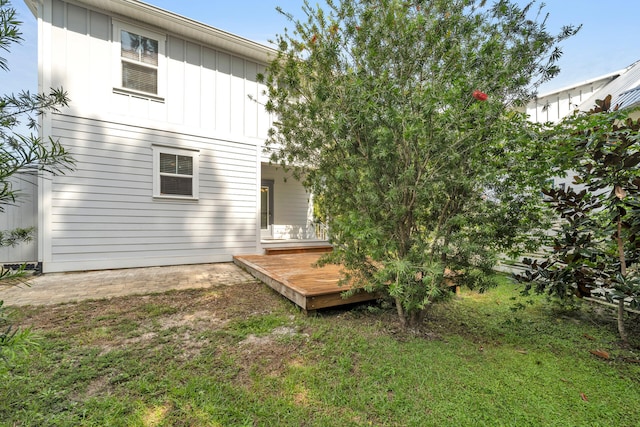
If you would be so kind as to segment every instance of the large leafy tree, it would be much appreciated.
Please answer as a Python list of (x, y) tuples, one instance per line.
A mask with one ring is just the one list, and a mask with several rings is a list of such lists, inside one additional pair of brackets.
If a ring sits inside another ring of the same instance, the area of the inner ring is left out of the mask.
[[(31, 133), (24, 135), (24, 131), (36, 131), (39, 116), (48, 112), (53, 112), (68, 104), (67, 94), (62, 89), (52, 89), (49, 94), (32, 94), (27, 91), (16, 94), (0, 95), (0, 214), (6, 206), (20, 203), (19, 194), (13, 187), (14, 179), (25, 179), (25, 174), (37, 174), (41, 172), (62, 173), (70, 168), (73, 164), (72, 158), (59, 141), (49, 139), (45, 141)], [(27, 338), (26, 332), (15, 329), (6, 318), (2, 301), (0, 301), (0, 374), (6, 366), (3, 362), (10, 358), (16, 349), (23, 349)], [(0, 0), (0, 49), (8, 53), (14, 44), (21, 42), (22, 37), (15, 11), (8, 0)], [(33, 228), (0, 231), (0, 246), (13, 246), (23, 241), (31, 240), (34, 232)], [(24, 274), (24, 268), (13, 270), (0, 268), (0, 280), (16, 279)], [(8, 71), (8, 61), (0, 56), (0, 71)]]
[(526, 284), (525, 291), (545, 292), (566, 301), (576, 297), (599, 295), (618, 305), (618, 330), (623, 341), (628, 341), (625, 326), (625, 307), (640, 309), (640, 177), (640, 120), (632, 120), (629, 116), (633, 111), (619, 111), (611, 105), (610, 95), (589, 112), (572, 115), (559, 124), (554, 131), (555, 145), (575, 174), (574, 184), (583, 188), (579, 191), (572, 187), (546, 190), (547, 200), (559, 217), (549, 255), (543, 260), (525, 259), (528, 269), (515, 277)]
[(565, 26), (558, 35), (551, 35), (545, 28), (545, 14), (533, 2), (522, 8), (504, 0), (491, 5), (472, 0), (345, 0), (339, 3), (328, 0), (325, 9), (304, 4), (305, 21), (293, 20), (294, 30), (278, 37), (278, 53), (262, 78), (268, 86), (268, 110), (277, 117), (268, 142), (273, 161), (293, 169), (313, 193), (320, 195), (335, 249), (326, 261), (343, 263), (347, 272), (345, 279), (371, 290), (383, 291), (393, 298), (403, 324), (418, 325), (428, 304), (447, 295), (447, 286), (453, 282), (486, 288), (498, 252), (531, 249), (537, 233), (524, 233), (542, 224), (538, 187), (551, 172), (544, 161), (546, 146), (536, 142), (537, 130), (515, 109), (531, 98), (539, 84), (557, 75), (558, 43), (578, 30)]

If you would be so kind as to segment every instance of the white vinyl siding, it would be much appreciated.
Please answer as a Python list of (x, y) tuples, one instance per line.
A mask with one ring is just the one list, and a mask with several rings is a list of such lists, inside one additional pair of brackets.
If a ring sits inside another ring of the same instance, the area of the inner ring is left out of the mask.
[(558, 122), (565, 117), (577, 110), (580, 105), (587, 100), (610, 81), (609, 77), (597, 80), (577, 86), (540, 96), (536, 98), (527, 105), (525, 111), (531, 121), (539, 123), (552, 122)]
[[(37, 227), (37, 219), (38, 215), (37, 202), (37, 176), (32, 173), (18, 173), (9, 178), (9, 182), (13, 190), (18, 192), (15, 204), (3, 205), (4, 212), (0, 212), (0, 230), (5, 231), (12, 230), (18, 228), (33, 228)], [(34, 239), (28, 242), (20, 242), (14, 247), (0, 247), (0, 264), (21, 264), (27, 262), (34, 262), (38, 260), (37, 249), (37, 240), (34, 234)]]
[(111, 29), (111, 18), (107, 15), (58, 0), (53, 0), (51, 13), (52, 25), (43, 42), (47, 44), (40, 49), (46, 51), (46, 57), (51, 63), (45, 62), (40, 66), (46, 71), (44, 87), (39, 87), (40, 91), (49, 91), (50, 87), (63, 87), (71, 99), (70, 108), (80, 110), (88, 106), (108, 108), (113, 85), (113, 79)]
[(283, 170), (272, 165), (262, 164), (261, 171), (261, 178), (264, 180), (273, 180), (274, 184), (274, 199), (273, 238), (286, 239), (302, 239), (311, 238), (313, 225), (311, 224), (313, 212), (311, 195), (307, 193), (302, 184), (291, 176), (290, 174), (286, 174)]
[[(55, 115), (53, 122), (54, 136), (60, 138), (71, 151), (77, 163), (75, 172), (52, 178), (50, 222), (51, 258), (43, 261), (47, 272), (157, 265), (169, 265), (208, 262), (230, 261), (233, 254), (254, 253), (256, 249), (257, 193), (256, 146), (170, 133), (149, 129)], [(154, 144), (163, 144), (199, 150), (199, 200), (195, 201), (152, 198)]]

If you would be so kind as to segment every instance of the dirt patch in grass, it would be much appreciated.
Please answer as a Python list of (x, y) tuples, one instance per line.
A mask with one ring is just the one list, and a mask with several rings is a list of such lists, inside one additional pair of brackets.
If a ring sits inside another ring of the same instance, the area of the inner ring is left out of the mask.
[(208, 330), (220, 328), (231, 319), (244, 317), (271, 310), (276, 306), (283, 303), (280, 297), (260, 283), (251, 282), (215, 288), (181, 291), (174, 291), (162, 294), (118, 297), (105, 300), (89, 301), (51, 306), (29, 307), (22, 310), (24, 314), (20, 322), (24, 326), (29, 326), (36, 330), (53, 330), (70, 335), (74, 335), (86, 329), (88, 325), (107, 327), (121, 324), (127, 320), (141, 325), (154, 323), (165, 329), (187, 326), (195, 330)]
[[(75, 350), (83, 347), (97, 349), (97, 357), (108, 357), (111, 352), (129, 352), (137, 357), (152, 359), (162, 352), (168, 353), (163, 360), (185, 364), (203, 354), (224, 355), (232, 360), (236, 370), (234, 382), (250, 390), (256, 377), (278, 377), (300, 360), (297, 353), (311, 341), (312, 328), (299, 326), (303, 317), (295, 305), (259, 281), (233, 285), (139, 296), (131, 296), (50, 306), (22, 307), (19, 322), (21, 326), (30, 328), (40, 336), (65, 338)], [(412, 335), (403, 331), (392, 310), (366, 305), (320, 311), (317, 315), (342, 324), (365, 325), (375, 335), (389, 335), (401, 340)], [(92, 380), (77, 400), (108, 392), (112, 386), (112, 379), (108, 375)], [(253, 332), (252, 318), (266, 325), (264, 334)], [(243, 336), (244, 324), (248, 332)], [(269, 318), (276, 326), (270, 327)]]
[[(180, 343), (185, 353), (184, 358), (196, 355), (206, 342), (202, 337), (225, 329), (229, 324), (276, 313), (293, 318), (300, 313), (295, 305), (260, 282), (246, 282), (232, 285), (225, 284), (209, 288), (136, 296), (117, 297), (111, 299), (38, 307), (22, 307), (19, 323), (34, 330), (61, 336), (75, 337), (84, 344), (102, 347), (104, 352), (114, 349), (141, 346), (154, 341), (164, 334), (171, 333), (173, 339)], [(440, 340), (442, 335), (457, 334), (476, 340), (490, 333), (469, 326), (475, 322), (460, 312), (461, 308), (454, 301), (431, 306), (420, 330), (406, 330), (401, 325), (391, 303), (381, 301), (318, 311), (317, 316), (366, 330), (374, 336), (389, 336), (401, 342), (418, 337), (430, 340)], [(279, 361), (283, 352), (289, 352), (310, 335), (310, 331), (299, 331), (286, 324), (283, 330), (276, 327), (270, 334), (246, 337), (243, 341), (230, 343), (241, 358), (264, 358)], [(462, 298), (491, 305), (504, 311), (510, 311), (511, 302), (481, 294), (467, 293)], [(597, 308), (588, 312), (590, 322), (613, 323), (610, 312)], [(583, 312), (565, 313), (561, 316), (557, 313), (546, 313), (549, 317), (557, 318), (574, 316), (576, 322), (586, 322)], [(640, 322), (629, 322), (629, 328), (636, 333)], [(485, 313), (474, 313), (481, 317)]]
[(250, 388), (253, 376), (263, 376), (275, 378), (281, 376), (296, 359), (296, 353), (304, 343), (308, 341), (308, 334), (299, 332), (294, 327), (279, 327), (269, 334), (264, 336), (250, 335), (238, 344), (236, 354), (238, 365), (249, 369), (241, 369), (236, 380)]
[[(109, 382), (109, 378), (102, 376), (97, 378), (92, 381), (84, 392), (83, 395), (84, 398), (89, 398), (101, 395), (107, 392), (111, 389)], [(79, 398), (74, 400), (80, 400)]]
[[(97, 347), (102, 355), (114, 350), (138, 349), (170, 343), (181, 350), (180, 359), (187, 360), (198, 355), (203, 347), (207, 345), (212, 334), (225, 328), (229, 322), (279, 311), (296, 310), (293, 305), (264, 285), (257, 282), (250, 282), (229, 286), (221, 286), (213, 288), (171, 292), (151, 295), (119, 297), (106, 300), (89, 301), (52, 306), (24, 307), (19, 322), (23, 327), (29, 327), (37, 334), (71, 338), (78, 345)], [(244, 346), (243, 351), (258, 351), (264, 355), (275, 353), (271, 359), (277, 360), (281, 354), (280, 345), (272, 340)]]

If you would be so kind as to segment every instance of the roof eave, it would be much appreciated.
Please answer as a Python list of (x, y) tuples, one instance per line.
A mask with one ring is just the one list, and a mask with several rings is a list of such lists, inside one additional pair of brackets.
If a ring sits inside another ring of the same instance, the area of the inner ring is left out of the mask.
[[(102, 0), (74, 0), (74, 2), (97, 10), (104, 11), (118, 18), (129, 18), (154, 27), (163, 29), (170, 33), (193, 41), (265, 64), (276, 54), (276, 50), (269, 47), (177, 14), (136, 0), (111, 0), (106, 2)], [(37, 16), (37, 4), (41, 0), (24, 0), (33, 14)]]
[(608, 80), (610, 81), (620, 76), (627, 68), (604, 75), (594, 78), (586, 80), (553, 90), (537, 95), (537, 98), (544, 98), (553, 95), (561, 93), (570, 91), (579, 87), (592, 84), (598, 82)]

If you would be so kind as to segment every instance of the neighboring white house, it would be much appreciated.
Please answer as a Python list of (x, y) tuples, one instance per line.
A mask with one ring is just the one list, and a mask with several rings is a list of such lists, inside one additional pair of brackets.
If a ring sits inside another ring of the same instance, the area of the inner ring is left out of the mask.
[[(622, 70), (581, 82), (539, 95), (527, 105), (525, 111), (530, 121), (538, 123), (556, 123), (576, 111), (588, 111), (596, 107), (596, 100), (612, 96), (612, 106), (617, 105), (621, 108), (631, 108), (637, 106), (640, 102), (640, 60)], [(573, 180), (575, 173), (569, 172), (566, 176), (554, 178), (553, 186), (559, 188), (572, 187), (575, 191), (580, 191), (585, 188), (582, 184), (574, 185)], [(521, 271), (524, 266), (519, 260), (503, 259), (499, 269), (507, 272)], [(527, 258), (545, 258), (541, 253), (526, 254)], [(640, 114), (635, 113), (633, 117), (637, 119)]]
[(624, 69), (556, 90), (541, 94), (526, 106), (526, 113), (532, 121), (540, 123), (549, 122), (556, 123), (575, 111), (587, 111), (594, 107), (596, 99), (603, 99), (608, 95), (612, 95), (612, 106), (617, 105), (621, 108), (631, 108), (640, 104), (640, 61), (637, 61)]
[(596, 99), (603, 99), (608, 95), (612, 95), (612, 106), (617, 105), (621, 108), (629, 108), (637, 106), (640, 102), (640, 61), (637, 61), (624, 69), (605, 75), (581, 82), (556, 90), (541, 94), (526, 106), (526, 113), (532, 121), (540, 123), (549, 122), (556, 123), (575, 111), (587, 111), (594, 107)]
[[(38, 20), (39, 42), (39, 91), (61, 86), (69, 93), (70, 105), (57, 114), (47, 114), (42, 121), (42, 137), (60, 139), (76, 160), (76, 170), (63, 176), (41, 176), (37, 185), (37, 258), (45, 272), (169, 265), (230, 261), (235, 254), (261, 253), (267, 244), (315, 239), (311, 199), (300, 183), (269, 163), (263, 147), (272, 118), (264, 111), (264, 87), (255, 79), (275, 52), (267, 47), (136, 0), (24, 0)], [(2, 259), (7, 262), (36, 261), (29, 259)]]
[[(526, 107), (526, 111), (531, 121), (540, 123), (549, 122), (556, 123), (576, 111), (586, 112), (592, 109), (597, 105), (595, 100), (603, 100), (611, 94), (611, 108), (624, 109), (637, 108), (640, 104), (640, 60), (622, 70), (557, 90), (540, 95)], [(570, 186), (577, 191), (584, 189), (585, 185), (576, 185), (572, 182), (574, 174), (570, 172), (564, 177), (554, 178), (554, 185), (561, 188)], [(519, 271), (524, 267), (521, 263), (510, 260), (503, 264), (503, 271)], [(629, 114), (632, 119), (636, 120), (640, 119), (640, 111), (634, 111)], [(544, 259), (544, 255), (536, 254), (528, 254), (534, 258), (540, 257)], [(606, 293), (610, 291), (601, 288), (598, 292)], [(603, 301), (604, 297), (597, 299)]]
[[(540, 95), (526, 106), (526, 112), (531, 121), (539, 123), (551, 122), (556, 123), (576, 111), (588, 111), (596, 106), (596, 100), (603, 99), (609, 95), (612, 96), (611, 106), (617, 106), (621, 109), (632, 108), (640, 105), (640, 60), (622, 70), (546, 93)], [(572, 178), (570, 173), (568, 176), (555, 179), (554, 185), (571, 185)], [(637, 119), (640, 114), (635, 113), (631, 116)]]

